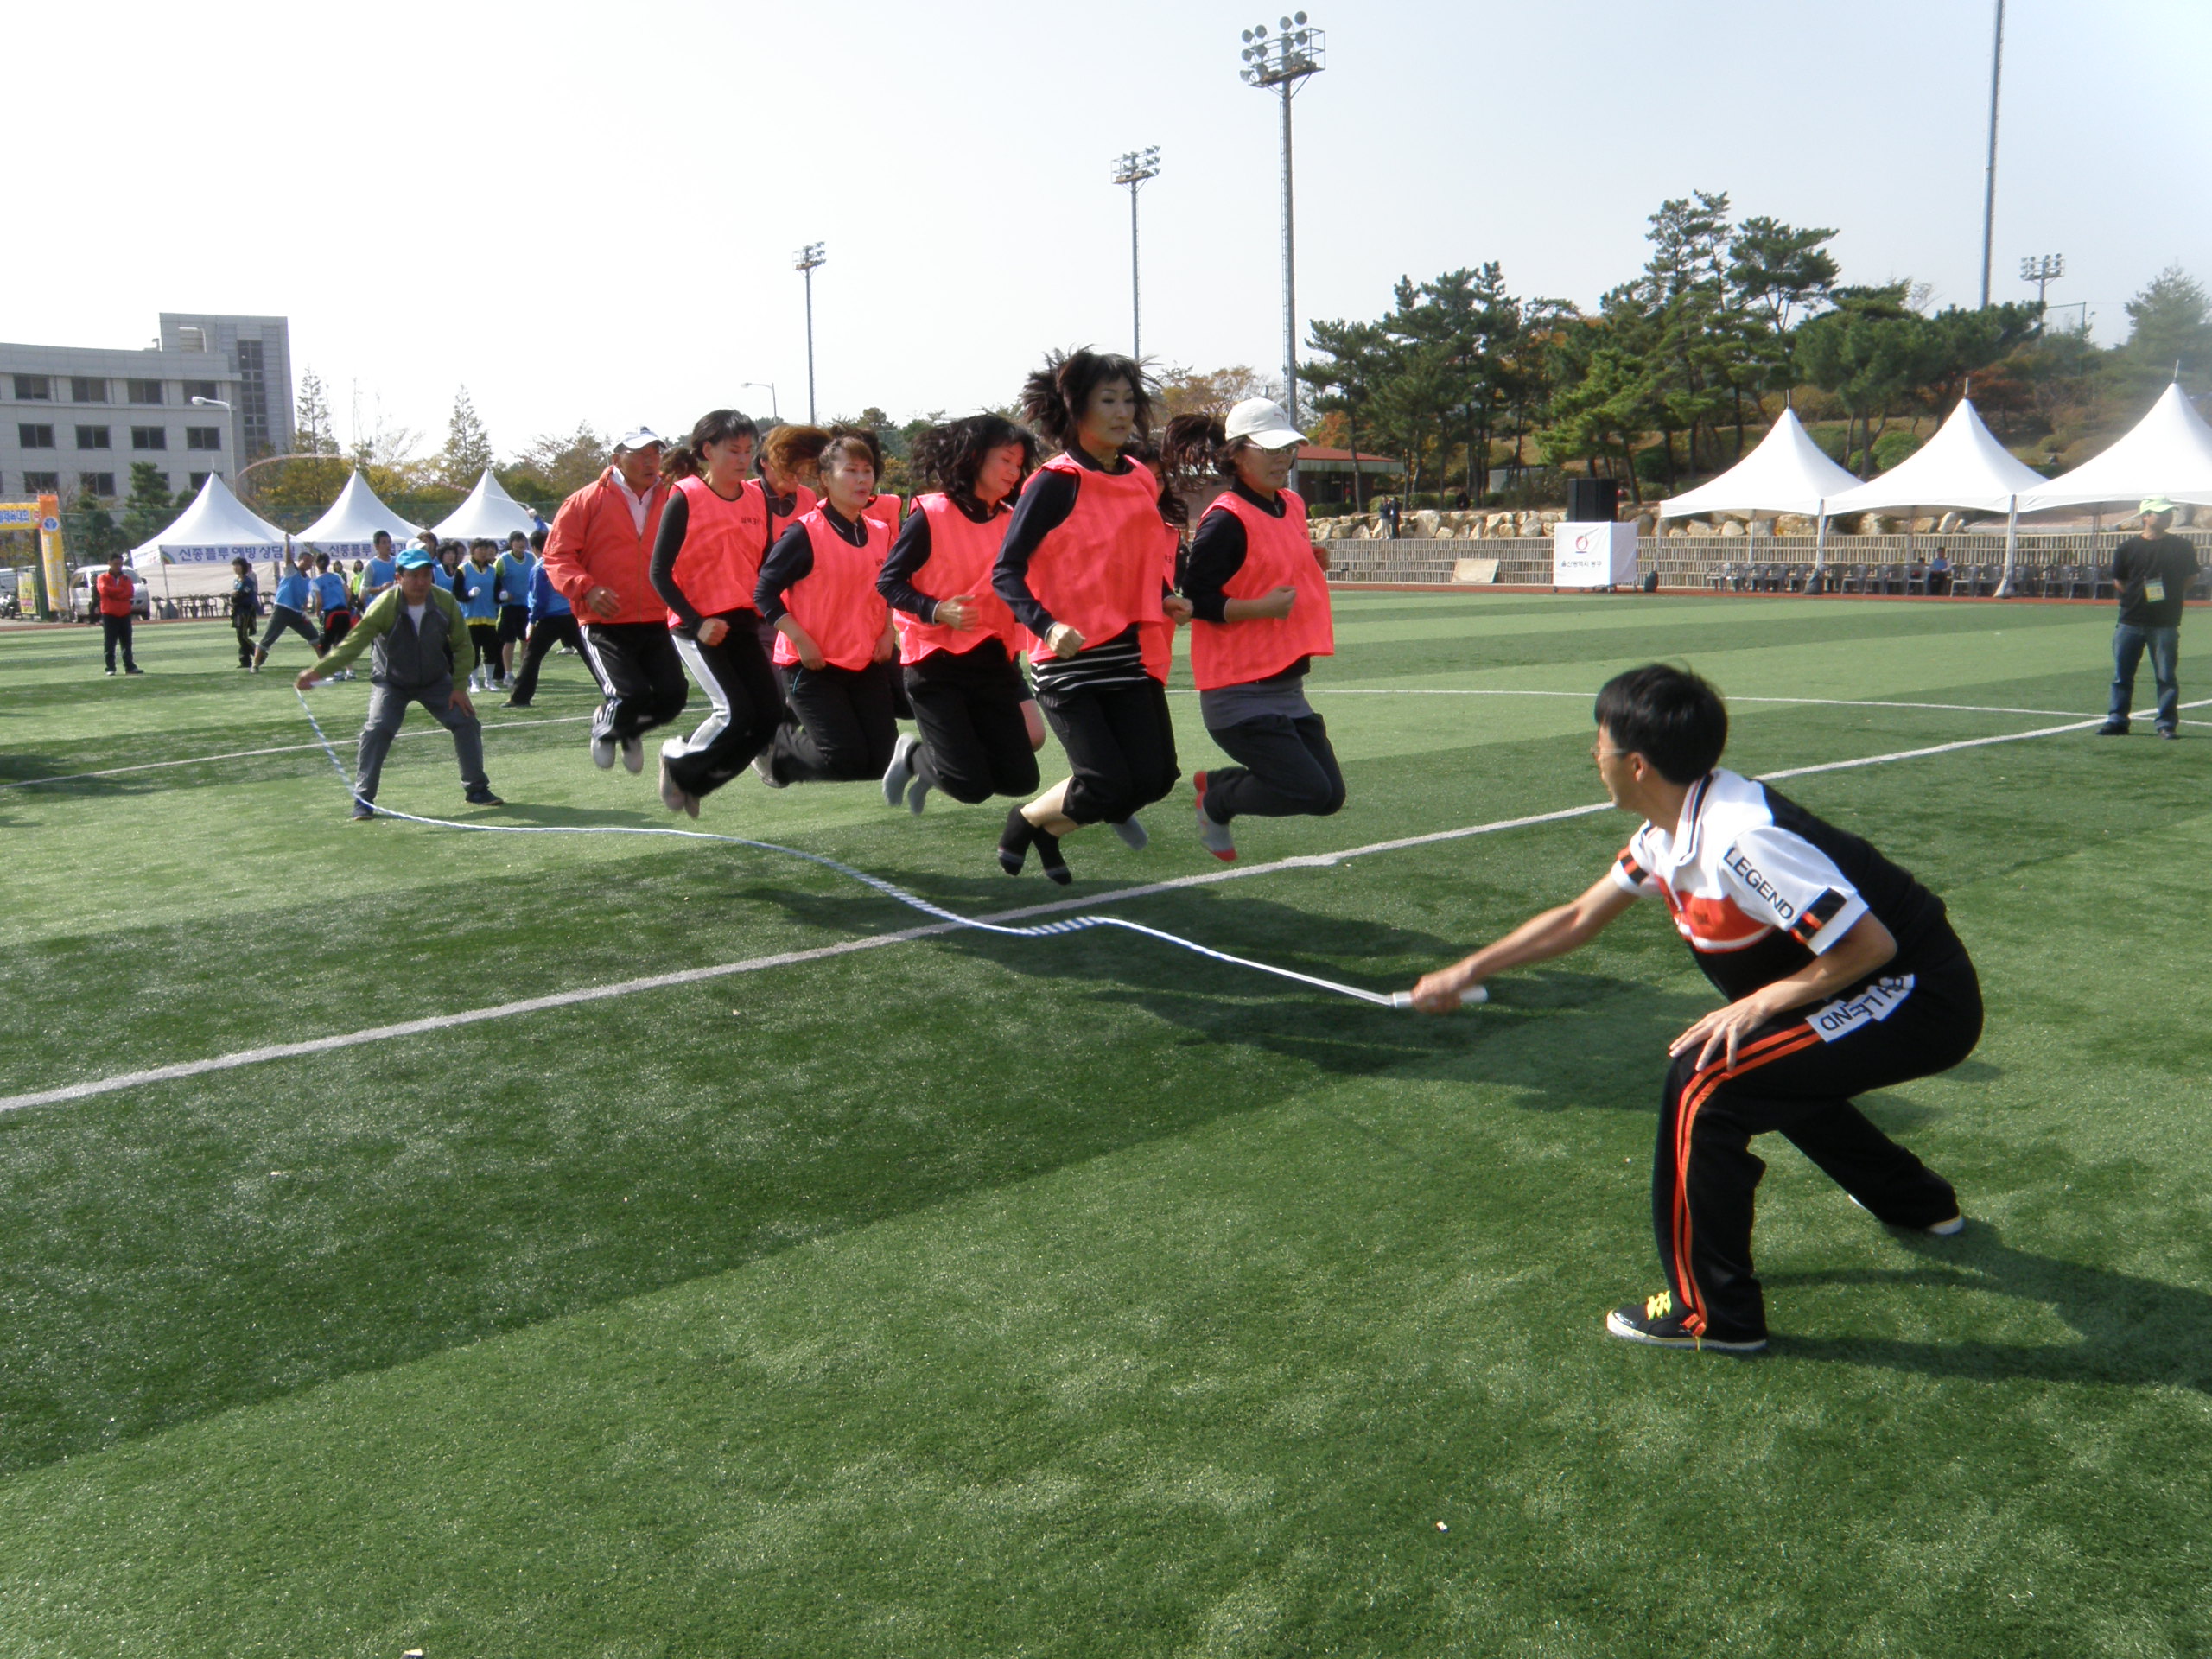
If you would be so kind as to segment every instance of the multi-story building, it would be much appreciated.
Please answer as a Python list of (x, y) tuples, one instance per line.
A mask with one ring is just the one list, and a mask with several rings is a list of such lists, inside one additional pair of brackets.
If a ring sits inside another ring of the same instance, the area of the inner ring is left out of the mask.
[(0, 499), (22, 499), (42, 493), (113, 499), (129, 493), (132, 462), (151, 463), (173, 493), (195, 492), (211, 472), (230, 480), (255, 458), (289, 452), (292, 440), (292, 397), (288, 325), (285, 318), (161, 314), (159, 341), (138, 351), (0, 343)]

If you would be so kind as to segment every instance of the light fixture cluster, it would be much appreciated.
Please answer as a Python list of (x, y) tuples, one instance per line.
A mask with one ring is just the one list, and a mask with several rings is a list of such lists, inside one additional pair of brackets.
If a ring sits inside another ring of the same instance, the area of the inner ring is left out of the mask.
[(1325, 38), (1323, 31), (1309, 25), (1307, 14), (1302, 11), (1281, 18), (1273, 34), (1264, 22), (1242, 32), (1243, 68), (1239, 73), (1245, 83), (1255, 86), (1271, 87), (1302, 79), (1325, 67)]

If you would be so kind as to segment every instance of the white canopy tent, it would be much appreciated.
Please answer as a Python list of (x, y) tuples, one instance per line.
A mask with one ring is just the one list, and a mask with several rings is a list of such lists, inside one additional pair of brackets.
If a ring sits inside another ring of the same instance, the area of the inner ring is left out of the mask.
[(467, 497), (448, 518), (434, 527), (440, 541), (488, 537), (503, 543), (510, 533), (518, 530), (527, 535), (536, 525), (529, 514), (501, 486), (489, 468), (486, 469)]
[(378, 531), (387, 531), (401, 547), (414, 537), (419, 527), (405, 520), (381, 502), (359, 471), (354, 471), (332, 507), (297, 536), (298, 542), (335, 556), (367, 557), (372, 550), (374, 534)]
[(1910, 456), (1878, 478), (1829, 499), (1827, 510), (1838, 515), (1890, 508), (1942, 507), (2008, 515), (2005, 577), (1997, 590), (2000, 596), (2011, 591), (2017, 568), (2018, 516), (2027, 495), (2049, 481), (2012, 455), (1991, 435), (1969, 401), (1961, 399), (1935, 436)]
[(1834, 497), (1859, 487), (1859, 480), (1826, 455), (1811, 439), (1793, 410), (1786, 409), (1759, 444), (1736, 466), (1699, 488), (1661, 502), (1658, 511), (1662, 518), (1722, 512), (1793, 513), (1816, 518), (1818, 525), (1815, 571), (1824, 565), (1826, 531)]
[(125, 556), (132, 569), (143, 574), (162, 573), (164, 596), (226, 592), (232, 578), (228, 567), (234, 556), (251, 561), (281, 558), (289, 539), (282, 529), (260, 518), (240, 503), (219, 474), (210, 474), (193, 502), (167, 530)]
[(2064, 507), (2120, 505), (2132, 510), (2144, 498), (2160, 495), (2196, 505), (2212, 505), (2212, 430), (2177, 384), (2171, 384), (2138, 424), (2096, 457), (2058, 478), (2022, 493), (2018, 508), (2024, 512)]

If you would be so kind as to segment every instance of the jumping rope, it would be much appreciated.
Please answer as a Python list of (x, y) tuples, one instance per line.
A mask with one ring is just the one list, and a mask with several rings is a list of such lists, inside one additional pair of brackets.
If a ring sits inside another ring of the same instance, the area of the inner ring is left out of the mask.
[[(1214, 960), (1307, 985), (1376, 1007), (1403, 1009), (1411, 1007), (1410, 993), (1378, 993), (1230, 954), (1125, 918), (1102, 914), (1084, 914), (1027, 927), (997, 924), (956, 913), (879, 877), (818, 853), (763, 841), (696, 830), (636, 826), (528, 826), (464, 823), (404, 813), (365, 800), (355, 792), (339, 755), (323, 731), (304, 694), (294, 686), (296, 696), (351, 799), (380, 816), (429, 827), (463, 831), (525, 835), (635, 836), (702, 841), (746, 848), (804, 861), (847, 877), (922, 913), (956, 926), (1009, 938), (1039, 938), (1066, 935), (1097, 928), (1116, 928), (1141, 935)], [(1486, 991), (1477, 986), (1462, 995), (1463, 1004), (1486, 1001)]]

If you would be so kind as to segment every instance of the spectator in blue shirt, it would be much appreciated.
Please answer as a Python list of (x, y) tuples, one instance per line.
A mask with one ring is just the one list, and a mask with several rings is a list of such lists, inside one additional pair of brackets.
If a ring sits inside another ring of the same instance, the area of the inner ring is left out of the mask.
[(569, 601), (556, 588), (546, 574), (542, 556), (548, 532), (542, 529), (532, 531), (529, 543), (537, 556), (533, 560), (530, 581), (530, 629), (524, 658), (505, 707), (527, 708), (531, 705), (542, 663), (556, 644), (563, 644), (578, 654), (583, 654), (583, 639)]
[(270, 622), (260, 643), (255, 651), (251, 666), (257, 674), (267, 658), (271, 646), (284, 632), (296, 632), (314, 649), (317, 645), (317, 634), (307, 618), (312, 602), (311, 558), (302, 552), (296, 563), (287, 566), (274, 591)]
[[(354, 620), (351, 595), (341, 568), (333, 569), (327, 555), (316, 555), (316, 573), (310, 582), (314, 602), (321, 618), (322, 627), (318, 644), (318, 655), (327, 655), (348, 633)], [(345, 678), (351, 671), (342, 671), (334, 677)]]
[(359, 600), (363, 612), (386, 588), (395, 584), (397, 570), (391, 538), (388, 531), (378, 531), (373, 537), (372, 556), (365, 569)]
[(517, 646), (527, 639), (531, 575), (534, 563), (525, 533), (518, 530), (508, 536), (506, 549), (494, 563), (494, 586), (499, 605), (499, 663), (503, 676), (512, 678)]
[(454, 569), (453, 590), (466, 620), (474, 658), (468, 682), (471, 691), (505, 688), (505, 680), (499, 653), (499, 597), (494, 558), (499, 548), (491, 537), (476, 537), (469, 544), (469, 557)]

